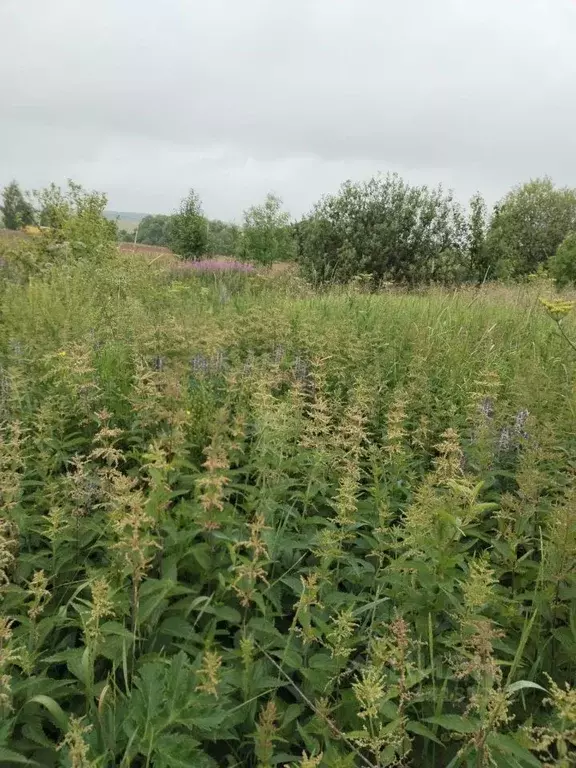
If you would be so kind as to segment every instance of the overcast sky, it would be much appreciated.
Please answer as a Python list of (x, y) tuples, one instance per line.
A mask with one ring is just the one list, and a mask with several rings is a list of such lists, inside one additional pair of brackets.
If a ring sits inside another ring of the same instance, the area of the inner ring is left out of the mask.
[(362, 179), (378, 171), (397, 170), (413, 183), (445, 183), (463, 200), (479, 188), (491, 203), (516, 182), (547, 173), (560, 183), (576, 186), (576, 0), (111, 0), (0, 0), (0, 186), (15, 178), (28, 188), (71, 179), (108, 193), (110, 209), (169, 213), (191, 185), (199, 191), (208, 215), (238, 219), (243, 208), (275, 190), (294, 216), (306, 211), (323, 193), (335, 191), (344, 179)]

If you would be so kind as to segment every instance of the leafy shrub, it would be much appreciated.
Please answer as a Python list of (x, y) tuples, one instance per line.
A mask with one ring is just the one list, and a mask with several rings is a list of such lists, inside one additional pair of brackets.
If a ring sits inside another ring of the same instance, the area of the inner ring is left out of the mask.
[(114, 258), (116, 253), (117, 237), (116, 225), (105, 218), (103, 214), (107, 203), (105, 195), (85, 190), (79, 185), (69, 181), (67, 189), (63, 190), (55, 185), (35, 193), (37, 208), (36, 217), (41, 223), (41, 227), (35, 227), (25, 235), (18, 232), (19, 237), (7, 241), (5, 255), (8, 276), (14, 280), (21, 281), (50, 269), (55, 265), (67, 262), (80, 261), (98, 263)]
[[(161, 246), (166, 247), (170, 245), (171, 237), (172, 216), (161, 215), (150, 215), (146, 216), (140, 221), (138, 226), (137, 241), (144, 244)], [(134, 240), (134, 233), (131, 239)]]
[(216, 219), (208, 221), (208, 237), (207, 252), (214, 255), (223, 256), (234, 256), (238, 251), (238, 243), (240, 235), (240, 228), (234, 224)]
[(53, 184), (35, 194), (39, 208), (39, 219), (43, 228), (40, 232), (40, 237), (33, 240), (39, 244), (41, 253), (48, 258), (58, 260), (64, 258), (100, 260), (114, 251), (117, 238), (116, 224), (103, 216), (108, 201), (104, 194), (84, 190), (81, 185), (69, 181), (65, 191)]
[(208, 239), (207, 222), (202, 212), (201, 202), (199, 196), (194, 190), (190, 190), (188, 196), (182, 201), (179, 212), (171, 217), (169, 228), (169, 240), (171, 249), (184, 259), (193, 259), (206, 254)]
[(253, 206), (244, 212), (244, 220), (238, 245), (239, 253), (242, 259), (265, 265), (292, 260), (295, 255), (295, 246), (290, 227), (290, 219), (289, 214), (283, 211), (281, 199), (272, 194), (268, 194), (264, 203), (259, 206)]
[(571, 232), (560, 245), (555, 253), (549, 260), (547, 265), (549, 274), (555, 281), (557, 287), (562, 288), (571, 285), (576, 285), (576, 232)]
[(463, 213), (450, 194), (440, 188), (431, 190), (426, 187), (411, 187), (395, 175), (374, 178), (366, 183), (345, 183), (338, 194), (324, 198), (300, 226), (300, 260), (307, 274), (319, 281), (335, 280), (346, 281), (358, 274), (371, 274), (375, 281), (390, 280), (412, 284), (434, 280), (450, 282), (468, 272), (465, 255), (466, 227)]
[(22, 191), (16, 181), (11, 181), (2, 191), (2, 205), (0, 205), (0, 224), (8, 229), (17, 230), (28, 225), (33, 225), (35, 221), (35, 214), (34, 209), (30, 201)]
[(488, 232), (486, 244), (488, 262), (492, 276), (497, 278), (518, 277), (537, 272), (555, 253), (568, 234), (576, 229), (576, 189), (557, 188), (549, 178), (533, 180), (512, 190), (496, 207)]
[(486, 204), (481, 194), (477, 192), (470, 200), (468, 223), (468, 253), (471, 273), (477, 280), (482, 281), (486, 280), (490, 275), (490, 264), (486, 245), (487, 227), (488, 225)]

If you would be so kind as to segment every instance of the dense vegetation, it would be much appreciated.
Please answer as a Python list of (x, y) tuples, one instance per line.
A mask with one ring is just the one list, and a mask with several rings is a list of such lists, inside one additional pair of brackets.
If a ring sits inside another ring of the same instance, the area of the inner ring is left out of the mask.
[(576, 336), (570, 301), (550, 299), (545, 310), (532, 289), (489, 286), (449, 291), (367, 293), (363, 281), (318, 292), (291, 272), (171, 269), (117, 253), (114, 235), (99, 214), (103, 201), (72, 188), (67, 196), (50, 195), (51, 226), (37, 237), (7, 244), (0, 269), (0, 761), (4, 765), (67, 766), (73, 768), (228, 766), (330, 768), (374, 766), (522, 768), (573, 765), (576, 746), (576, 448), (576, 358), (570, 346)]
[[(298, 261), (307, 277), (317, 283), (345, 282), (357, 276), (376, 285), (391, 281), (407, 285), (436, 283), (458, 284), (498, 279), (516, 280), (549, 272), (559, 286), (575, 283), (576, 263), (570, 239), (576, 232), (576, 189), (558, 188), (547, 178), (531, 181), (510, 191), (495, 207), (490, 217), (481, 194), (473, 195), (467, 211), (444, 189), (411, 186), (396, 175), (378, 176), (365, 183), (345, 183), (337, 194), (324, 197), (303, 220), (292, 223), (279, 198), (270, 193), (261, 205), (252, 206), (244, 212), (242, 226), (205, 218), (198, 193), (192, 189), (174, 216), (145, 216), (135, 235), (121, 230), (119, 239), (157, 246), (168, 246), (183, 259), (198, 259), (207, 254), (235, 257), (265, 265), (280, 261)], [(14, 182), (4, 189), (4, 219), (12, 229), (45, 218), (43, 193), (35, 193), (35, 207)]]

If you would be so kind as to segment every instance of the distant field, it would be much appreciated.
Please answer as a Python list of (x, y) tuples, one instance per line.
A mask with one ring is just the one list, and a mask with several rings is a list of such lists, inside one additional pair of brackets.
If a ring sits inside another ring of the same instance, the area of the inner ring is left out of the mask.
[(30, 236), (27, 233), (15, 230), (6, 229), (2, 228), (0, 231), (0, 239), (5, 240), (26, 238)]
[(110, 220), (117, 222), (119, 228), (131, 232), (135, 231), (139, 223), (144, 217), (148, 215), (147, 213), (137, 212), (128, 212), (108, 210), (104, 212), (104, 216)]
[[(123, 252), (139, 253), (152, 258), (158, 255), (167, 256), (171, 262), (174, 255), (170, 249), (166, 247), (141, 244), (123, 243), (119, 243), (119, 250)], [(0, 241), (7, 242), (11, 240), (22, 240), (32, 237), (28, 233), (17, 230), (0, 229)]]
[(166, 247), (141, 244), (124, 243), (120, 243), (118, 247), (121, 252), (139, 254), (151, 259), (161, 256), (164, 263), (173, 261), (175, 257), (172, 251)]

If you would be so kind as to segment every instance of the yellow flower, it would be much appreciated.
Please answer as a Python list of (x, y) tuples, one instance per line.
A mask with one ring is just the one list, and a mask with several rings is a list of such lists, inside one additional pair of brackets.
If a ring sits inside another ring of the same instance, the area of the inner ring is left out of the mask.
[(58, 356), (62, 357), (66, 356), (67, 352), (63, 350), (59, 352), (58, 351)]
[(575, 306), (575, 301), (553, 300), (552, 301), (539, 297), (539, 301), (554, 320), (560, 320), (568, 314)]

